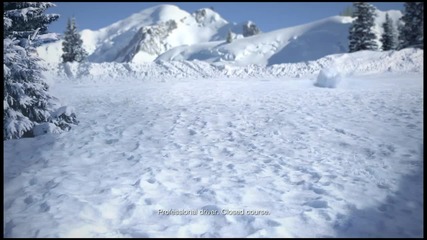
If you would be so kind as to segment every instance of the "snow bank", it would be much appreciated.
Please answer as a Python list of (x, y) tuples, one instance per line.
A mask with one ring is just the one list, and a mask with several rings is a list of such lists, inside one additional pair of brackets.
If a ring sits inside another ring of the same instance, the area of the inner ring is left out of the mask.
[(400, 51), (375, 52), (369, 51), (363, 51), (352, 53), (330, 55), (315, 61), (273, 65), (268, 67), (264, 67), (257, 65), (251, 65), (240, 67), (226, 64), (222, 62), (216, 63), (209, 63), (201, 61), (160, 61), (153, 63), (145, 63), (141, 64), (135, 63), (79, 63), (69, 64), (65, 66), (45, 65), (50, 69), (46, 74), (48, 79), (58, 79), (58, 81), (75, 81), (88, 83), (93, 82), (108, 82), (146, 80), (184, 79), (217, 78), (275, 78), (280, 77), (299, 78), (303, 77), (308, 78), (315, 78), (321, 70), (334, 66), (339, 66), (340, 73), (345, 76), (381, 73), (390, 72), (423, 72), (423, 50), (419, 49), (405, 49)]

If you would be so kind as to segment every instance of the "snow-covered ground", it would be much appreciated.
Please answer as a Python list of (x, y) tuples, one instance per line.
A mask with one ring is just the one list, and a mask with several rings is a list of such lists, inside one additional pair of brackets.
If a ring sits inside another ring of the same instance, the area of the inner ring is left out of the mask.
[[(80, 124), (67, 133), (45, 135), (30, 139), (4, 141), (4, 237), (423, 237), (423, 85), (422, 52), (419, 58), (406, 58), (417, 52), (377, 53), (394, 55), (393, 61), (385, 57), (361, 71), (362, 63), (377, 56), (370, 53), (345, 54), (330, 58), (330, 66), (343, 73), (334, 88), (315, 87), (317, 70), (311, 72), (300, 65), (280, 65), (270, 69), (300, 69), (300, 77), (268, 74), (250, 78), (235, 72), (259, 72), (255, 66), (236, 69), (231, 75), (205, 75), (196, 63), (183, 62), (163, 63), (156, 66), (189, 66), (201, 75), (188, 78), (151, 72), (146, 69), (140, 75), (134, 74), (118, 81), (119, 75), (111, 76), (110, 81), (96, 81), (95, 68), (106, 77), (114, 68), (101, 70), (101, 65), (93, 65), (86, 73), (95, 77), (78, 81), (51, 79), (51, 92), (65, 103), (75, 108)], [(187, 215), (176, 215), (179, 210), (195, 210)], [(224, 66), (219, 72), (229, 71)], [(130, 64), (121, 67), (129, 70)]]

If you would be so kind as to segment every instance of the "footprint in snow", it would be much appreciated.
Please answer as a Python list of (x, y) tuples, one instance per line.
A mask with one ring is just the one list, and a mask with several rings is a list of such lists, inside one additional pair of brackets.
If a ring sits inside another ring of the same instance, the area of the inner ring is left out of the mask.
[(45, 185), (46, 189), (52, 189), (58, 186), (59, 184), (60, 183), (56, 183), (53, 178), (52, 180), (48, 181)]
[(363, 151), (364, 155), (369, 159), (374, 159), (375, 157), (375, 151), (369, 148), (364, 148)]
[(235, 169), (234, 168), (234, 164), (233, 164), (229, 163), (231, 164), (226, 165), (227, 168), (231, 170)]
[(40, 206), (40, 211), (43, 212), (48, 212), (50, 210), (50, 206), (45, 202), (43, 202)]
[(267, 220), (266, 223), (268, 226), (273, 227), (277, 227), (281, 225), (279, 222), (272, 220)]
[(307, 202), (303, 205), (307, 205), (313, 208), (328, 208), (328, 203), (327, 201), (319, 200), (314, 200), (312, 201)]
[(109, 139), (105, 141), (105, 143), (110, 145), (111, 144), (117, 143), (119, 140), (117, 139)]
[(387, 157), (390, 156), (395, 153), (395, 149), (394, 145), (389, 145), (381, 144), (379, 145), (378, 145), (381, 156)]
[(351, 145), (345, 142), (339, 142), (339, 146), (345, 148), (349, 148), (350, 146)]
[(146, 198), (145, 200), (144, 198), (144, 202), (148, 205), (152, 205), (153, 203), (153, 199), (150, 198)]
[(138, 179), (133, 185), (132, 183), (132, 186), (137, 187), (141, 186), (140, 185), (140, 181), (142, 180)]
[(24, 202), (28, 205), (29, 205), (34, 202), (34, 200), (32, 196), (31, 195), (27, 197), (24, 199)]
[(342, 134), (346, 134), (346, 132), (342, 129), (340, 129), (336, 128), (335, 131)]
[(10, 220), (10, 221), (6, 223), (5, 228), (4, 237), (12, 237), (12, 232), (13, 228), (17, 227), (16, 226), (13, 221), (14, 220)]
[(315, 187), (311, 187), (311, 190), (317, 194), (322, 195), (326, 194), (327, 193), (324, 189)]
[(192, 136), (196, 134), (196, 131), (192, 129), (189, 129), (189, 135)]
[(197, 191), (197, 194), (201, 197), (205, 199), (210, 200), (214, 199), (216, 195), (215, 191), (212, 190), (204, 187), (201, 188), (201, 189)]
[(131, 203), (127, 204), (124, 208), (123, 215), (122, 214), (122, 219), (126, 219), (131, 217), (136, 207), (137, 206), (133, 203)]
[(37, 182), (37, 178), (33, 178), (29, 181), (29, 185), (32, 186), (36, 184), (37, 184), (38, 180)]

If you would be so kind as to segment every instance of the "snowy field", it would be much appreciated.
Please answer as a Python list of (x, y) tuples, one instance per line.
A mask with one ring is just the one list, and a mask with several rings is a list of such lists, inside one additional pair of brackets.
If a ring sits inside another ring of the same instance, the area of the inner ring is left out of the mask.
[(146, 78), (105, 83), (60, 82), (52, 85), (51, 92), (65, 103), (75, 107), (80, 124), (67, 133), (45, 135), (30, 139), (4, 141), (4, 237), (423, 237), (423, 79), (422, 70), (418, 73), (406, 72), (355, 75), (343, 78), (335, 88), (314, 87), (315, 78), (238, 78), (150, 79)]

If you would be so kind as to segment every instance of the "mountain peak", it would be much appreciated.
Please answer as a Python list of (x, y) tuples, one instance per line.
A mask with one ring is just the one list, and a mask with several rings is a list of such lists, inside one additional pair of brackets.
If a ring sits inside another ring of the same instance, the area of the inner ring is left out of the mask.
[(174, 5), (165, 4), (161, 4), (147, 9), (142, 10), (139, 14), (142, 14), (146, 16), (149, 15), (153, 23), (162, 22), (164, 22), (172, 19), (177, 20), (181, 19), (189, 15), (189, 13), (185, 11)]
[(203, 25), (208, 24), (215, 22), (227, 23), (227, 21), (222, 18), (218, 13), (209, 8), (201, 8), (203, 9), (196, 10), (192, 15), (198, 23)]

